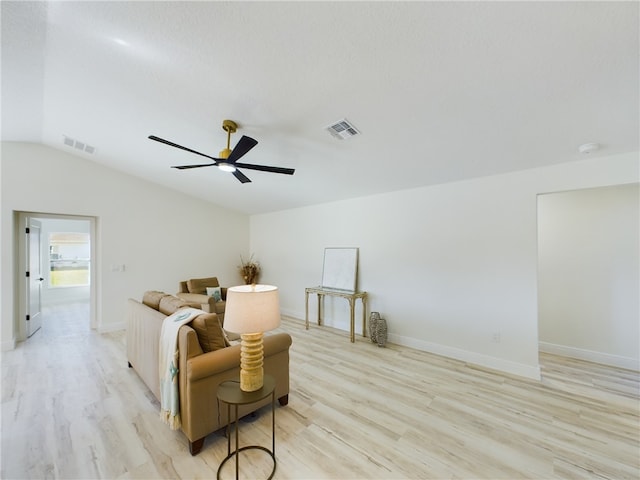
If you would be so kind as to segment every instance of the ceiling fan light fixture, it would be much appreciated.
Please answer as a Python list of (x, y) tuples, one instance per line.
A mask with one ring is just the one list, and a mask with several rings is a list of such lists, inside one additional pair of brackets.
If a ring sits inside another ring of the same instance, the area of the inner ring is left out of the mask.
[(236, 167), (231, 164), (227, 163), (218, 163), (218, 165), (217, 165), (220, 170), (231, 173), (236, 171)]

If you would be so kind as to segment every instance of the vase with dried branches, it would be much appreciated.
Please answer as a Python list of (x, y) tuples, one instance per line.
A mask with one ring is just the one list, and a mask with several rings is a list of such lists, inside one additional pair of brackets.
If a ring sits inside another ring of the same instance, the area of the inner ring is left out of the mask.
[(246, 262), (241, 255), (241, 263), (239, 266), (240, 273), (246, 285), (256, 284), (260, 273), (260, 264), (253, 259), (253, 255), (252, 254)]

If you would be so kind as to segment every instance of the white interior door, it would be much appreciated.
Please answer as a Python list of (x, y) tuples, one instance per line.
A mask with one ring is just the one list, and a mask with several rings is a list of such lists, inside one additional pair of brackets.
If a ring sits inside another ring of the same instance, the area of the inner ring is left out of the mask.
[(26, 293), (26, 311), (27, 337), (31, 336), (42, 326), (41, 305), (42, 283), (44, 279), (42, 275), (41, 232), (41, 222), (29, 217), (26, 233), (27, 239), (26, 243), (27, 247), (27, 263), (26, 280), (27, 284)]

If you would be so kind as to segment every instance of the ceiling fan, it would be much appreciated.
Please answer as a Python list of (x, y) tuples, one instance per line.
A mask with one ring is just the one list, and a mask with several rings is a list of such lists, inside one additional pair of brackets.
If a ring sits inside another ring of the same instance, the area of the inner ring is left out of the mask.
[(232, 173), (242, 183), (248, 183), (252, 181), (237, 168), (242, 168), (274, 173), (293, 175), (296, 170), (289, 168), (267, 166), (243, 163), (236, 162), (254, 147), (258, 142), (253, 138), (243, 135), (232, 151), (230, 148), (230, 137), (232, 133), (235, 133), (238, 127), (234, 121), (230, 120), (223, 120), (222, 129), (227, 132), (227, 147), (219, 153), (220, 158), (216, 158), (196, 151), (153, 135), (149, 136), (149, 139), (199, 155), (213, 160), (213, 163), (190, 165), (172, 166), (172, 168), (181, 169), (188, 169), (204, 167), (216, 166), (221, 170)]

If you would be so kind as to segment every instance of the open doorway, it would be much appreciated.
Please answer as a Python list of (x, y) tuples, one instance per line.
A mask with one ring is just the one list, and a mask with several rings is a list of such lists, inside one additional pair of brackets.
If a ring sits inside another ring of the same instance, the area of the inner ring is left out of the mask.
[(638, 340), (640, 336), (638, 320), (640, 313), (638, 293), (640, 286), (639, 246), (640, 242), (640, 192), (638, 183), (538, 195), (538, 302), (540, 351), (639, 371), (640, 346)]
[(82, 326), (88, 329), (96, 328), (95, 291), (96, 268), (95, 253), (95, 218), (78, 216), (25, 212), (18, 212), (19, 229), (17, 234), (24, 235), (24, 240), (19, 242), (19, 266), (17, 273), (21, 287), (19, 291), (20, 321), (18, 338), (23, 340), (33, 335), (44, 335), (48, 329), (39, 329), (43, 323), (54, 321), (59, 312), (66, 311), (64, 307), (73, 307), (74, 311), (82, 310), (86, 312), (86, 320)]

